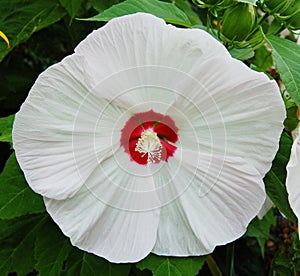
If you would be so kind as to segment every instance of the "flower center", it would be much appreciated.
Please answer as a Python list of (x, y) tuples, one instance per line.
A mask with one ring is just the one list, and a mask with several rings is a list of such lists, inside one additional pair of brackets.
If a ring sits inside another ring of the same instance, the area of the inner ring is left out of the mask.
[(161, 161), (167, 162), (169, 157), (174, 155), (177, 148), (174, 144), (178, 139), (178, 129), (171, 117), (150, 110), (150, 111), (138, 113), (134, 114), (126, 123), (121, 132), (120, 144), (124, 147), (125, 152), (129, 154), (131, 160), (141, 165), (155, 164)]
[(134, 150), (142, 154), (142, 158), (143, 157), (147, 154), (147, 163), (156, 163), (156, 162), (161, 160), (162, 154), (162, 145), (157, 135), (157, 133), (153, 132), (154, 131), (150, 129), (144, 131), (138, 141)]

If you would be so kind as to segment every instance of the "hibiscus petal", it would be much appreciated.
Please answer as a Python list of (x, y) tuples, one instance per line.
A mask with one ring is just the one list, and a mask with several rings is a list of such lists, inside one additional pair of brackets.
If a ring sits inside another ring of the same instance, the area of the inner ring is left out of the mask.
[[(150, 174), (147, 167), (138, 165), (134, 162), (129, 162), (127, 154), (120, 150), (115, 154), (115, 158), (111, 157), (102, 161), (86, 181), (85, 185), (71, 198), (61, 201), (45, 198), (45, 202), (47, 210), (66, 236), (70, 237), (72, 244), (84, 250), (105, 258), (112, 262), (136, 262), (140, 260), (150, 253), (156, 241), (157, 229), (159, 220), (160, 206), (160, 202), (157, 196), (151, 173)], [(134, 167), (128, 167), (129, 163)]]
[[(75, 50), (77, 54), (84, 56), (85, 62), (85, 66), (88, 66), (87, 76), (95, 86), (99, 81), (108, 77), (116, 72), (120, 72), (127, 68), (140, 67), (150, 65), (156, 65), (175, 68), (182, 71), (190, 71), (193, 66), (205, 60), (217, 55), (221, 55), (230, 56), (223, 45), (215, 40), (207, 33), (198, 29), (180, 29), (171, 25), (167, 25), (164, 21), (150, 14), (140, 13), (119, 17), (110, 21), (103, 27), (90, 34), (83, 42), (79, 44)], [(164, 79), (158, 72), (157, 77)], [(99, 64), (106, 64), (99, 69)]]
[(270, 209), (274, 207), (274, 204), (268, 196), (266, 196), (266, 199), (261, 209), (257, 215), (258, 218), (261, 219), (267, 214)]
[(143, 212), (129, 212), (126, 210), (121, 210), (107, 205), (98, 200), (84, 185), (79, 192), (72, 198), (61, 201), (43, 198), (48, 212), (54, 220), (60, 227), (65, 235), (71, 238), (71, 243), (81, 249), (105, 258), (111, 262), (117, 263), (132, 262), (136, 262), (144, 258), (151, 252), (156, 240), (156, 234), (159, 217), (159, 209)]
[(82, 58), (73, 55), (65, 59), (60, 63), (53, 66), (40, 75), (20, 111), (16, 116), (13, 129), (13, 142), (17, 158), (24, 172), (26, 179), (33, 190), (49, 198), (62, 199), (72, 196), (83, 184), (85, 180), (98, 163), (100, 155), (102, 159), (112, 154), (111, 130), (115, 120), (122, 111), (110, 105), (108, 106), (106, 101), (95, 98), (89, 91), (85, 84), (81, 66)]
[[(222, 44), (218, 42), (205, 32), (201, 30), (183, 30), (167, 24), (162, 20), (149, 14), (140, 13), (113, 19), (103, 27), (90, 34), (75, 50), (77, 54), (84, 57), (85, 76), (95, 94), (113, 101), (117, 101), (129, 108), (146, 101), (153, 102), (157, 112), (164, 112), (157, 109), (157, 103), (171, 104), (174, 96), (171, 89), (181, 78), (182, 72), (189, 72), (193, 67), (214, 56), (229, 55)], [(143, 108), (134, 110), (135, 112), (148, 110)]]
[(286, 185), (289, 196), (289, 200), (291, 207), (298, 219), (299, 228), (300, 226), (300, 222), (299, 224), (300, 218), (300, 129), (297, 137), (294, 141), (291, 152), (290, 159), (287, 166), (287, 174)]
[(86, 181), (85, 185), (100, 201), (105, 203), (110, 206), (123, 210), (125, 209), (129, 211), (145, 211), (159, 208), (161, 204), (157, 194), (155, 184), (153, 180), (153, 173), (160, 170), (163, 165), (142, 166), (133, 161), (130, 161), (129, 155), (121, 148), (115, 152), (113, 157), (108, 158), (104, 160), (95, 168), (93, 172)]
[(211, 59), (198, 67), (195, 71), (190, 73), (177, 88), (178, 96), (173, 106), (175, 110), (180, 108), (189, 121), (190, 125), (181, 119), (183, 115), (179, 116), (171, 110), (167, 113), (174, 119), (180, 131), (181, 140), (191, 140), (192, 131), (196, 132), (200, 150), (208, 152), (212, 150), (219, 153), (244, 158), (258, 170), (262, 176), (270, 169), (272, 161), (278, 149), (278, 143), (283, 127), (283, 121), (285, 117), (285, 108), (277, 85), (274, 81), (270, 81), (265, 74), (252, 71), (240, 61), (223, 57), (219, 57)]
[(187, 188), (178, 198), (161, 208), (161, 216), (159, 224), (157, 242), (154, 248), (153, 252), (160, 255), (173, 255), (178, 256), (201, 255), (211, 253), (216, 246), (228, 243), (240, 237), (246, 230), (247, 225), (256, 215), (260, 209), (265, 199), (264, 184), (258, 171), (252, 166), (240, 158), (232, 157), (212, 156), (200, 154), (196, 152), (183, 150), (185, 156), (190, 158), (184, 158), (182, 162), (176, 155), (177, 160), (182, 163), (177, 174), (173, 176), (172, 180), (175, 186), (185, 185)]

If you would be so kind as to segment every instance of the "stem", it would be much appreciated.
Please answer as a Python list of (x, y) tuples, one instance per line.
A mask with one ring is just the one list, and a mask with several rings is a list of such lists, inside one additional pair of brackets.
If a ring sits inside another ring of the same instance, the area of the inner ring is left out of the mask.
[(253, 51), (254, 51), (264, 45), (265, 41), (262, 41), (264, 42), (258, 44), (251, 48), (247, 51), (244, 52), (235, 58), (240, 59), (245, 56), (249, 54)]
[(263, 14), (264, 15), (260, 17), (257, 22), (257, 25), (261, 25), (261, 22), (265, 20), (269, 15), (269, 14), (270, 13), (266, 12)]
[(213, 258), (212, 255), (209, 255), (206, 260), (207, 265), (210, 271), (212, 276), (222, 276), (222, 273), (217, 264)]
[(232, 243), (228, 245), (226, 253), (226, 275), (229, 276), (233, 276), (235, 275), (234, 270), (234, 243)]

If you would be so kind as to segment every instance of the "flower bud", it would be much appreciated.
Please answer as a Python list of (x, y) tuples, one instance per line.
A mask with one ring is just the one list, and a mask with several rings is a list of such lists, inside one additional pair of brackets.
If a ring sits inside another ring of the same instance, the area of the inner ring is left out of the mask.
[(256, 20), (256, 16), (254, 8), (251, 4), (240, 3), (235, 6), (226, 10), (223, 17), (222, 23), (221, 34), (226, 40), (233, 41), (233, 40), (238, 41), (244, 41), (253, 29)]

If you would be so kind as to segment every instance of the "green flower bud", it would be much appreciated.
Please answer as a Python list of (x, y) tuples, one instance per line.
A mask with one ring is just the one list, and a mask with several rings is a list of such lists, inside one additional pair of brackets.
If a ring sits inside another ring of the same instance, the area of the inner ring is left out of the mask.
[(227, 40), (231, 41), (235, 40), (236, 41), (242, 41), (246, 39), (246, 38), (252, 31), (256, 21), (256, 14), (253, 5), (244, 3), (240, 3), (235, 6), (226, 10), (223, 17), (221, 29), (221, 36)]

